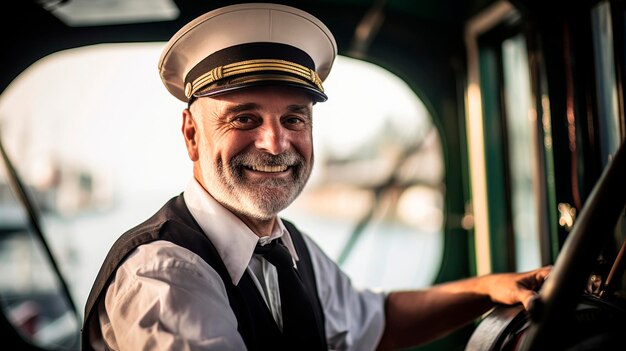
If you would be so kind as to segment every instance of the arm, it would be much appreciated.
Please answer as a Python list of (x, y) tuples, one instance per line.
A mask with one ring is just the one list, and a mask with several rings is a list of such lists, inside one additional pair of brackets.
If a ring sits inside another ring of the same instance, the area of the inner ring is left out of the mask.
[(494, 274), (437, 285), (427, 290), (405, 291), (393, 292), (388, 295), (385, 303), (386, 323), (384, 333), (377, 349), (384, 350), (411, 346), (427, 342), (436, 339), (473, 320), (489, 310), (497, 303), (508, 304), (523, 303), (527, 308), (532, 297), (536, 295), (535, 291), (542, 283), (550, 271), (550, 267), (546, 267), (524, 273), (510, 273)]

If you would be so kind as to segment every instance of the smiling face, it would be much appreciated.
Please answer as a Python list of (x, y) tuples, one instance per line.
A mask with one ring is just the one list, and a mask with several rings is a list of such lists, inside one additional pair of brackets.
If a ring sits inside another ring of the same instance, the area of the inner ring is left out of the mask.
[(200, 98), (191, 105), (190, 110), (183, 111), (183, 130), (189, 155), (194, 164), (194, 176), (216, 200), (239, 216), (255, 221), (266, 221), (274, 218), (278, 212), (287, 207), (299, 195), (310, 175), (313, 163), (312, 130), (312, 102), (310, 97), (299, 89), (284, 87), (260, 87), (247, 89), (211, 98)]

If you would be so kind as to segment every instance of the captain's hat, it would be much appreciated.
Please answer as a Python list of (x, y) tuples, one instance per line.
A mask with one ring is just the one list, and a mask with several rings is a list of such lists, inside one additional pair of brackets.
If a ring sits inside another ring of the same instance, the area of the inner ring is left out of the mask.
[(264, 3), (250, 3), (227, 6), (209, 12), (193, 20), (178, 31), (167, 44), (160, 58), (158, 66), (161, 78), (169, 92), (181, 101), (188, 102), (192, 97), (213, 96), (252, 86), (269, 85), (288, 85), (305, 89), (311, 93), (315, 101), (325, 101), (327, 97), (321, 84), (328, 76), (337, 53), (337, 45), (331, 32), (321, 21), (304, 11), (284, 5)]

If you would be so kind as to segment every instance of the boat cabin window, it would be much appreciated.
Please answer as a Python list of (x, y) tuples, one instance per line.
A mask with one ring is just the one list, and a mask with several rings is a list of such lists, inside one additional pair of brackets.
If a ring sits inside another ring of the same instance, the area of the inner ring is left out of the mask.
[[(109, 248), (118, 236), (149, 217), (169, 199), (183, 191), (192, 176), (192, 164), (188, 157), (180, 131), (182, 110), (187, 106), (169, 95), (159, 79), (156, 67), (164, 43), (106, 44), (64, 51), (44, 58), (21, 74), (2, 95), (0, 101), (0, 135), (9, 155), (41, 213), (42, 227), (79, 306), (83, 306), (94, 278)], [(280, 215), (293, 221), (343, 267), (358, 285), (385, 288), (415, 287), (431, 285), (440, 267), (443, 252), (444, 174), (441, 141), (425, 106), (400, 78), (373, 64), (340, 55), (330, 76), (324, 84), (329, 100), (314, 106), (315, 167), (309, 183), (299, 199)], [(10, 260), (13, 254), (2, 251), (0, 260)]]

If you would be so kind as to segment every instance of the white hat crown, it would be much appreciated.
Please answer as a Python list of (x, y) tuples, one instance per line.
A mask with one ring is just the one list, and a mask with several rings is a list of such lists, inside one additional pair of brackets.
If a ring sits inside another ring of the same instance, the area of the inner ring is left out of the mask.
[[(161, 78), (169, 92), (182, 101), (188, 101), (190, 87), (185, 95), (186, 81), (189, 80), (188, 74), (200, 63), (212, 60), (210, 56), (225, 49), (251, 43), (271, 43), (287, 45), (300, 50), (308, 55), (313, 63), (314, 67), (309, 67), (318, 78), (320, 84), (328, 76), (337, 53), (337, 45), (331, 32), (322, 22), (307, 12), (285, 5), (266, 3), (249, 3), (227, 6), (211, 11), (200, 16), (183, 27), (170, 39), (160, 58), (158, 66)], [(305, 80), (304, 85), (311, 85), (310, 89), (317, 90), (311, 82), (315, 83), (315, 77), (309, 82)], [(265, 59), (285, 61), (285, 57), (266, 57)], [(220, 62), (209, 62), (215, 67), (221, 67)], [(195, 92), (202, 88), (202, 83), (192, 89)], [(288, 72), (279, 70), (278, 74)], [(214, 81), (216, 77), (211, 77), (210, 81)], [(239, 61), (246, 61), (244, 56)]]

